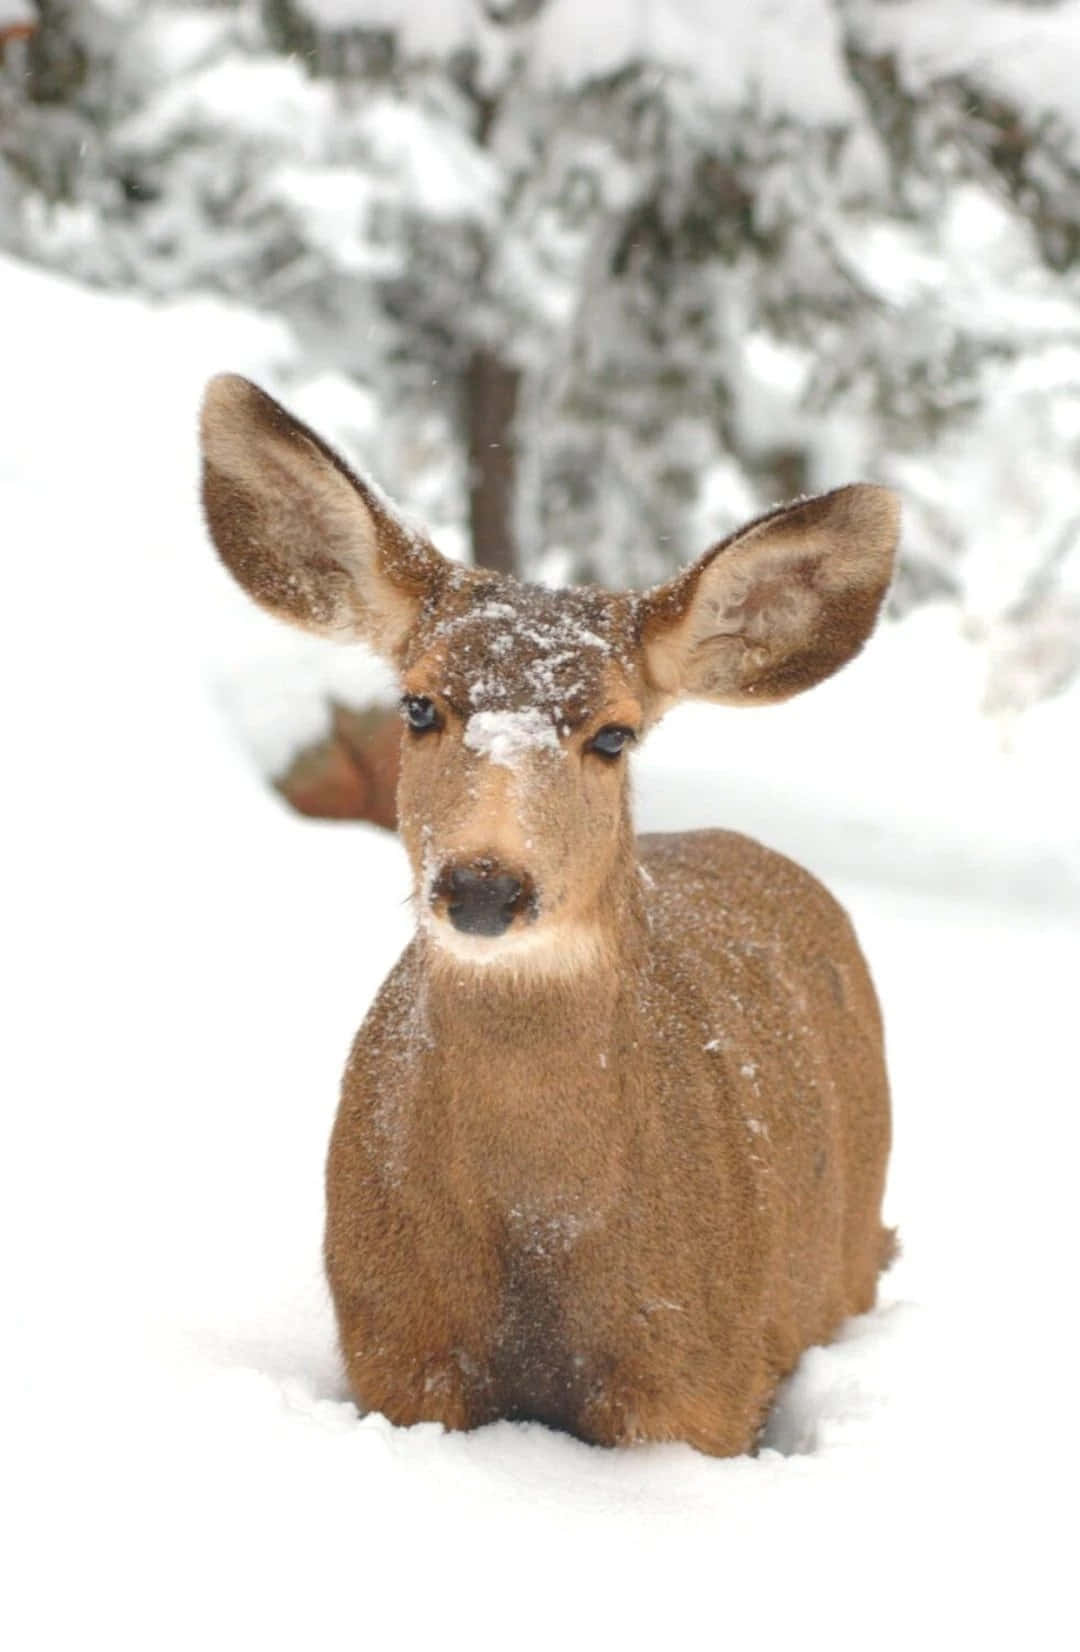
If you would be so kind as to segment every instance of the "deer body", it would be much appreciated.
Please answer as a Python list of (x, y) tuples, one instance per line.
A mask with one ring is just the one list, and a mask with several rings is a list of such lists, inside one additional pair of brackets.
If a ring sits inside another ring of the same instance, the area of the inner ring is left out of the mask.
[(425, 964), (423, 940), (413, 943), (382, 991), (348, 1062), (328, 1170), (327, 1260), (352, 1388), (368, 1405), (403, 1423), (425, 1418), (464, 1428), (502, 1417), (536, 1418), (600, 1443), (675, 1438), (726, 1455), (752, 1443), (777, 1383), (808, 1345), (827, 1340), (845, 1317), (871, 1307), (887, 1241), (879, 1216), (890, 1123), (874, 993), (847, 920), (822, 887), (791, 863), (734, 834), (706, 832), (641, 840), (641, 863), (652, 879), (632, 906), (621, 977), (608, 979), (584, 1018), (578, 986), (556, 979), (524, 994), (512, 979), (463, 993)]
[(418, 930), (359, 1031), (347, 1067), (327, 1168), (326, 1262), (350, 1384), (359, 1403), (405, 1425), (425, 1419), (464, 1429), (502, 1417), (536, 1419), (602, 1444), (679, 1439), (718, 1455), (751, 1448), (780, 1378), (847, 1316), (870, 1308), (892, 1242), (879, 1217), (890, 1135), (880, 1012), (847, 917), (810, 874), (745, 838), (716, 831), (633, 839), (622, 749), (684, 692), (725, 699), (777, 699), (810, 685), (851, 657), (869, 631), (889, 578), (896, 513), (882, 489), (851, 488), (777, 512), (711, 552), (672, 584), (640, 597), (587, 590), (549, 592), (447, 564), (304, 427), (243, 380), (213, 384), (204, 416), (206, 514), (221, 554), (254, 597), (298, 624), (374, 642), (400, 669), (408, 717), (399, 800), (401, 831), (415, 871)]

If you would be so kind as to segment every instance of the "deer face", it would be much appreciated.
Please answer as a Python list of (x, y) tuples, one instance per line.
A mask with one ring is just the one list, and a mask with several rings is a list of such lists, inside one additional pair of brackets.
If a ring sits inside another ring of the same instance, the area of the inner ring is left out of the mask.
[(406, 724), (399, 803), (402, 834), (412, 861), (420, 921), (437, 953), (459, 962), (542, 961), (562, 972), (601, 956), (603, 925), (634, 875), (626, 770), (627, 751), (646, 726), (683, 695), (751, 705), (783, 699), (829, 676), (855, 654), (871, 631), (891, 573), (898, 521), (897, 503), (883, 488), (855, 485), (772, 512), (718, 545), (666, 585), (639, 596), (586, 589), (551, 592), (451, 564), (309, 430), (248, 381), (227, 374), (211, 382), (203, 407), (203, 500), (212, 537), (226, 565), (256, 601), (289, 622), (344, 642), (362, 639), (392, 661), (401, 676)]
[(482, 962), (537, 953), (542, 946), (573, 946), (595, 924), (629, 833), (627, 759), (645, 719), (630, 601), (587, 589), (551, 592), (489, 575), (461, 575), (417, 627), (402, 674), (405, 727), (399, 805), (400, 827), (414, 868), (421, 921), (432, 937), (459, 959)]

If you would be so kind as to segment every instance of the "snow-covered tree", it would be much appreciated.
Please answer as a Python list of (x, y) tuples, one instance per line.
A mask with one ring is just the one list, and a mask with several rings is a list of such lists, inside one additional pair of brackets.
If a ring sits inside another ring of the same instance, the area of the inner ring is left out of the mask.
[(740, 0), (719, 7), (678, 0), (284, 0), (150, 4), (140, 0), (42, 0), (37, 35), (5, 54), (0, 190), (5, 245), (95, 282), (168, 294), (209, 286), (283, 315), (299, 339), (305, 379), (329, 426), (414, 508), (470, 538), (476, 558), (549, 577), (647, 580), (760, 506), (861, 474), (895, 482), (909, 505), (900, 608), (935, 592), (954, 592), (997, 659), (992, 695), (1009, 704), (1052, 690), (1080, 664), (1080, 298), (1075, 264), (1080, 241), (1079, 1)]

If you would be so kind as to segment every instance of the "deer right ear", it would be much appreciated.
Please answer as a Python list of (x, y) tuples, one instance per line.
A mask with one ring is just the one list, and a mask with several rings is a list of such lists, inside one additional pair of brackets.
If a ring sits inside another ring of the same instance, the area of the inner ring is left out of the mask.
[(256, 602), (286, 621), (340, 641), (363, 640), (396, 662), (421, 603), (442, 584), (449, 566), (425, 538), (408, 526), (370, 484), (361, 481), (323, 441), (249, 380), (226, 373), (209, 381), (201, 413), (202, 499), (210, 534), (225, 565)]

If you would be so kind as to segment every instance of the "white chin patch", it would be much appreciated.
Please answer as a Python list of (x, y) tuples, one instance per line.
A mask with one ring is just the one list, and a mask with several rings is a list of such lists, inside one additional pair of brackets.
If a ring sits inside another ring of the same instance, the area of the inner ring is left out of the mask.
[(504, 935), (491, 937), (463, 933), (428, 910), (422, 920), (424, 931), (448, 959), (482, 969), (507, 967), (544, 974), (570, 974), (594, 964), (599, 956), (599, 944), (593, 933), (578, 926), (547, 923), (533, 924), (528, 927), (511, 927)]

